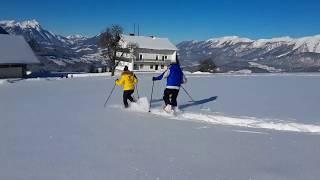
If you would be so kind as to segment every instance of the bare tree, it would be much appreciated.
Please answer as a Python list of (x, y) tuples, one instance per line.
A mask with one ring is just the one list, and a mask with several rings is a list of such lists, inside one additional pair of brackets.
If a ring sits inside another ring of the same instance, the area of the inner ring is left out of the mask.
[(98, 44), (99, 46), (102, 50), (102, 56), (107, 59), (110, 63), (111, 67), (112, 76), (114, 76), (115, 69), (119, 62), (117, 63), (116, 64), (117, 52), (121, 52), (122, 49), (120, 44), (121, 40), (121, 34), (123, 34), (123, 28), (119, 25), (111, 25), (113, 26), (107, 28), (104, 32), (101, 33), (100, 38)]
[(206, 58), (208, 59), (201, 60), (200, 63), (199, 67), (199, 71), (204, 72), (211, 72), (211, 73), (215, 72), (217, 67), (214, 62), (211, 58)]
[(136, 43), (128, 43), (127, 47), (125, 48), (127, 49), (132, 53), (133, 52), (138, 48), (139, 48), (138, 44)]
[[(132, 58), (136, 58), (138, 57), (134, 57), (135, 53), (139, 47), (138, 44), (134, 43), (128, 43), (126, 47), (124, 48), (123, 52), (127, 52), (128, 53), (129, 52), (130, 53)], [(122, 53), (121, 57), (123, 55)]]
[(6, 30), (1, 27), (0, 28), (0, 34), (9, 34)]

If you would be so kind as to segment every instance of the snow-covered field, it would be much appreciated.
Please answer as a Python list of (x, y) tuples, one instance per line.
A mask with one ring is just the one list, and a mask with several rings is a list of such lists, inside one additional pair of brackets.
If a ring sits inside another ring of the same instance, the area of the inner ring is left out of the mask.
[(107, 76), (85, 77), (62, 79), (33, 79), (18, 81), (0, 81), (0, 179), (11, 180), (58, 180), (66, 180), (75, 179), (79, 180), (132, 179), (191, 179), (256, 179), (260, 180), (281, 179), (318, 179), (320, 175), (319, 169), (320, 159), (320, 113), (319, 109), (320, 91), (320, 74), (268, 74), (236, 75), (226, 74), (218, 75), (188, 74), (189, 83), (184, 86), (196, 101), (192, 103), (182, 89), (178, 98), (181, 111), (175, 116), (166, 114), (160, 111), (164, 82), (156, 82), (155, 86), (151, 113), (147, 113), (152, 83), (150, 80), (153, 74), (138, 74), (140, 81), (138, 88), (140, 97), (139, 104), (134, 105), (128, 111), (122, 108), (122, 90), (117, 87), (106, 108), (102, 106), (112, 87), (115, 79)]

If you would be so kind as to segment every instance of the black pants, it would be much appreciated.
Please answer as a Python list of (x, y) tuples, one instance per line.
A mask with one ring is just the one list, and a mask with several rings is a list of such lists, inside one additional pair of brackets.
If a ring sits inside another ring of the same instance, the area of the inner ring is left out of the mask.
[(165, 105), (169, 105), (168, 104), (174, 107), (178, 106), (177, 105), (177, 98), (179, 91), (178, 89), (170, 89), (166, 88), (164, 91), (164, 94), (163, 99), (165, 103)]
[(125, 90), (123, 93), (123, 102), (126, 109), (129, 105), (128, 104), (128, 100), (132, 101), (130, 102), (135, 102), (135, 101), (131, 95), (134, 93), (134, 90)]

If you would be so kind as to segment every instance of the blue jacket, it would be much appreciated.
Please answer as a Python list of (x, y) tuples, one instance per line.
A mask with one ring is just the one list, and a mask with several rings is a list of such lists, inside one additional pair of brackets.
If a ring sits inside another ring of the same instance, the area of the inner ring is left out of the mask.
[(181, 85), (181, 84), (185, 83), (186, 80), (183, 73), (181, 68), (179, 64), (172, 64), (167, 71), (163, 72), (160, 76), (156, 77), (154, 77), (154, 80), (159, 80), (163, 79), (163, 77), (167, 78), (167, 87), (178, 87), (178, 89)]

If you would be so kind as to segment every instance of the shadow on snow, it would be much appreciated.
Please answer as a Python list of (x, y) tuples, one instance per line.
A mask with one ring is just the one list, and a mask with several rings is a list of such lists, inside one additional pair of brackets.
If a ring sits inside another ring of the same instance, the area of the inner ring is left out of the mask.
[(193, 106), (201, 105), (217, 100), (218, 96), (214, 96), (212, 97), (196, 101), (190, 102), (192, 103), (184, 104), (179, 106), (179, 109), (183, 109)]
[[(192, 106), (203, 105), (210, 102), (217, 100), (218, 96), (215, 96), (207, 98), (201, 100), (193, 101), (187, 104), (180, 105), (179, 108), (180, 109), (184, 109)], [(154, 103), (161, 102), (164, 100), (162, 99), (155, 99), (150, 102)]]

